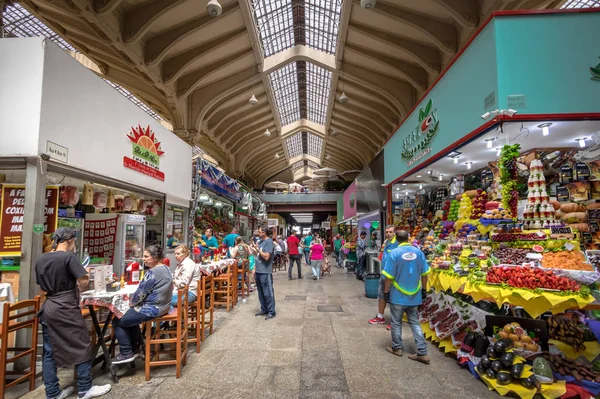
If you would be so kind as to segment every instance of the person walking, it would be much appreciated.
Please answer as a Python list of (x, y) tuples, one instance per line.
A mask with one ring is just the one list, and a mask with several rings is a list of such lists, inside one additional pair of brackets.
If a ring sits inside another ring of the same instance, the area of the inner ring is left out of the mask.
[(335, 237), (333, 244), (334, 252), (336, 256), (336, 260), (337, 266), (341, 268), (342, 266), (341, 253), (342, 253), (341, 249), (344, 244), (344, 240), (338, 233)]
[(62, 227), (53, 232), (53, 251), (43, 254), (35, 263), (36, 282), (45, 293), (46, 297), (38, 316), (42, 327), (43, 341), (42, 372), (45, 388), (46, 398), (65, 399), (75, 391), (72, 385), (61, 390), (57, 373), (57, 367), (75, 366), (78, 394), (79, 398), (93, 398), (105, 395), (111, 390), (111, 385), (93, 386), (91, 373), (93, 359), (95, 352), (90, 340), (87, 327), (82, 315), (79, 300), (79, 289), (89, 285), (89, 275), (74, 253), (76, 237), (75, 230)]
[(261, 240), (258, 244), (253, 244), (253, 249), (257, 252), (257, 256), (255, 270), (255, 278), (259, 299), (261, 306), (261, 311), (255, 314), (255, 316), (266, 316), (265, 320), (273, 319), (276, 315), (275, 304), (275, 299), (273, 287), (273, 262), (275, 247), (271, 235), (271, 231), (266, 225), (259, 227), (258, 232)]
[(392, 344), (386, 348), (388, 352), (398, 356), (403, 356), (402, 329), (402, 316), (405, 312), (416, 343), (417, 353), (408, 355), (408, 358), (428, 365), (430, 361), (427, 350), (427, 345), (418, 318), (417, 306), (421, 305), (427, 294), (426, 288), (427, 282), (427, 276), (430, 271), (426, 258), (421, 250), (413, 246), (408, 242), (409, 236), (408, 232), (404, 230), (399, 230), (395, 233), (398, 247), (390, 252), (384, 269), (382, 273), (386, 277), (384, 291), (384, 297), (390, 302)]
[(310, 234), (306, 234), (302, 240), (301, 246), (302, 246), (305, 259), (307, 265), (311, 266), (310, 253), (310, 246), (313, 239), (313, 236)]
[(311, 260), (311, 265), (313, 273), (313, 280), (319, 280), (321, 273), (321, 268), (323, 260), (324, 252), (325, 250), (320, 239), (316, 238), (313, 242), (310, 248)]
[(288, 270), (288, 280), (293, 280), (292, 274), (292, 270), (295, 262), (297, 266), (298, 279), (302, 279), (301, 260), (301, 256), (299, 250), (300, 241), (297, 237), (295, 231), (292, 231), (291, 235), (287, 238), (287, 243), (290, 262)]
[(356, 245), (357, 261), (356, 278), (363, 281), (363, 275), (366, 268), (366, 235), (367, 235), (366, 231), (362, 231), (357, 241)]
[[(385, 324), (385, 319), (384, 314), (386, 307), (386, 301), (384, 296), (386, 276), (382, 273), (380, 277), (378, 293), (378, 312), (376, 317), (368, 321), (368, 323), (374, 325), (381, 324)], [(398, 242), (395, 235), (395, 225), (388, 225), (385, 230), (386, 238), (383, 249), (381, 261), (382, 270), (385, 270), (385, 266), (389, 256), (390, 252), (398, 247)], [(388, 325), (386, 329), (390, 330), (390, 325)]]

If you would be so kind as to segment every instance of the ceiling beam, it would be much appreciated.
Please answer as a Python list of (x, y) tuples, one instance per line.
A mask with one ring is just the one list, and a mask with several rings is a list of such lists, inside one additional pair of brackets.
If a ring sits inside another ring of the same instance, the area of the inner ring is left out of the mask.
[(415, 13), (407, 9), (399, 7), (391, 3), (385, 1), (379, 0), (374, 8), (368, 12), (375, 12), (395, 20), (401, 23), (412, 27), (418, 30), (428, 37), (440, 50), (450, 55), (454, 54), (458, 48), (458, 42), (457, 31), (453, 25)]
[[(218, 133), (214, 132), (216, 137), (228, 137), (223, 144), (225, 145), (239, 132), (251, 126), (257, 126), (259, 122), (264, 120), (268, 124), (272, 124), (273, 118), (271, 111), (268, 107), (262, 107), (254, 112), (251, 112), (241, 117), (234, 119), (231, 124), (220, 129)], [(231, 135), (227, 134), (231, 131)]]
[(198, 17), (160, 33), (150, 39), (145, 43), (144, 54), (144, 60), (147, 65), (155, 65), (162, 61), (169, 49), (189, 35), (203, 28), (207, 28), (221, 20), (226, 16), (237, 11), (239, 8), (238, 2), (232, 2), (223, 7), (223, 12), (219, 18), (215, 18), (207, 14), (204, 14)]
[(122, 38), (125, 43), (130, 43), (140, 39), (143, 34), (147, 32), (153, 22), (161, 16), (165, 14), (178, 5), (183, 3), (188, 0), (153, 0), (140, 3), (126, 12), (121, 21), (121, 26)]
[[(381, 93), (373, 92), (365, 86), (352, 80), (340, 79), (341, 83), (341, 89), (344, 89), (351, 100), (348, 102), (354, 102), (354, 98), (362, 102), (371, 104), (376, 107), (389, 118), (391, 115), (395, 120), (399, 120), (402, 115), (394, 105), (394, 104), (387, 99), (387, 97), (381, 95)], [(338, 99), (341, 92), (335, 96)]]
[[(346, 120), (341, 120), (334, 114), (332, 118), (331, 124), (336, 127), (339, 132), (340, 128), (348, 132), (352, 132), (355, 138), (361, 138), (371, 151), (378, 151), (379, 143), (372, 138), (370, 134), (366, 133), (369, 131), (374, 135), (377, 135), (368, 128), (362, 124), (356, 122), (356, 125), (352, 125), (348, 124)], [(366, 130), (364, 131), (358, 128), (358, 125), (360, 125)]]
[(93, 8), (96, 13), (101, 14), (105, 14), (113, 11), (122, 1), (123, 0), (93, 0)]
[(275, 123), (270, 113), (264, 115), (259, 119), (257, 119), (251, 123), (236, 131), (228, 137), (223, 137), (223, 146), (235, 153), (237, 153), (241, 147), (245, 147), (246, 143), (242, 142), (252, 136), (263, 137), (264, 130), (269, 129), (272, 138), (275, 134)]
[(436, 3), (443, 7), (455, 21), (465, 28), (470, 29), (476, 28), (479, 24), (479, 5), (477, 0), (462, 0), (458, 1), (452, 0), (432, 0)]
[[(383, 126), (391, 128), (395, 127), (399, 123), (382, 112), (379, 108), (373, 106), (369, 103), (363, 100), (363, 102), (358, 96), (352, 96), (352, 100), (345, 104), (343, 104), (336, 102), (335, 106), (342, 106), (348, 108), (353, 112), (367, 116), (373, 119), (377, 118), (382, 124), (382, 130), (386, 130)], [(338, 97), (341, 96), (341, 92), (334, 94)]]
[[(261, 115), (265, 112), (271, 113), (270, 107), (266, 103), (266, 96), (260, 96), (256, 98), (265, 100), (262, 106), (257, 105), (253, 106), (246, 101), (231, 106), (226, 108), (221, 108), (219, 113), (215, 117), (216, 125), (211, 126), (212, 117), (209, 115), (207, 119), (210, 129), (216, 132), (218, 130), (221, 132), (225, 131), (233, 125), (240, 121), (246, 121), (254, 119), (257, 115)], [(237, 97), (238, 101), (241, 97)]]

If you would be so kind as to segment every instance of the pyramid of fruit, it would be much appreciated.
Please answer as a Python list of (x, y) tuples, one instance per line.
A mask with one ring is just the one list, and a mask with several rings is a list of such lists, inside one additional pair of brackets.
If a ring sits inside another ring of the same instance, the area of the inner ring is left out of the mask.
[(458, 216), (459, 219), (470, 219), (473, 211), (473, 204), (470, 198), (466, 195), (462, 195), (462, 196), (459, 207)]
[(530, 165), (530, 173), (528, 181), (528, 201), (523, 214), (525, 221), (525, 226), (531, 228), (549, 228), (553, 222), (554, 216), (554, 208), (549, 202), (549, 197), (547, 193), (546, 182), (545, 177), (543, 173), (544, 167), (541, 160), (533, 160)]
[(450, 204), (448, 213), (447, 220), (451, 221), (455, 221), (458, 220), (459, 207), (459, 203), (457, 200), (453, 200)]
[(480, 188), (477, 191), (477, 193), (473, 201), (473, 206), (472, 219), (478, 219), (485, 213), (487, 200), (488, 196), (486, 192)]

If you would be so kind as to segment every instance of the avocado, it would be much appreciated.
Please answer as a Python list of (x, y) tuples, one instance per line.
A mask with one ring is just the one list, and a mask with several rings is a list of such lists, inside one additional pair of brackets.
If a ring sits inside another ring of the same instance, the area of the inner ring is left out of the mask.
[(502, 370), (502, 365), (500, 361), (498, 360), (496, 360), (492, 362), (491, 367), (492, 370), (497, 373)]
[(488, 357), (488, 358), (492, 360), (500, 358), (499, 357), (499, 356), (495, 351), (493, 347), (494, 346), (489, 346), (486, 352), (486, 354)]
[(533, 371), (536, 376), (540, 376), (548, 378), (553, 380), (553, 375), (552, 370), (548, 362), (542, 357), (538, 357), (534, 360), (533, 365)]
[(509, 373), (505, 371), (500, 371), (502, 372), (497, 373), (496, 378), (499, 385), (507, 385), (511, 383), (513, 379)]
[(513, 353), (509, 352), (504, 352), (500, 358), (500, 361), (505, 369), (510, 369), (511, 365), (512, 366), (515, 359), (515, 355)]
[(494, 351), (499, 354), (501, 355), (513, 346), (513, 341), (509, 339), (499, 339), (494, 345)]
[(476, 369), (480, 374), (484, 374), (486, 371), (487, 370), (483, 367), (483, 363), (481, 361), (477, 364)]
[(511, 367), (510, 372), (511, 376), (516, 379), (520, 379), (522, 375), (524, 368), (524, 364), (520, 363), (519, 364), (515, 364)]
[(475, 333), (471, 332), (468, 332), (465, 337), (463, 341), (463, 344), (471, 348), (475, 347), (474, 346), (475, 340)]
[(494, 379), (496, 378), (496, 372), (492, 371), (494, 370), (490, 368), (486, 372), (487, 377)]
[(477, 334), (475, 339), (474, 342), (474, 351), (473, 355), (476, 357), (480, 357), (483, 356), (490, 345), (489, 340), (485, 335), (481, 334)]
[(536, 380), (534, 375), (529, 376), (529, 377), (521, 379), (521, 384), (526, 388), (530, 389), (535, 388), (536, 384)]
[(490, 368), (492, 362), (487, 355), (485, 355), (481, 357), (479, 365), (480, 364), (481, 364), (485, 371), (486, 370)]

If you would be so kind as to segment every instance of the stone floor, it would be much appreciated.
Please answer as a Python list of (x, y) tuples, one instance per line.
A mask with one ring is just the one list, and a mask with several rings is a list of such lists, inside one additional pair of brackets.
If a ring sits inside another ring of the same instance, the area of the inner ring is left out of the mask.
[[(181, 379), (176, 379), (174, 367), (155, 368), (149, 382), (144, 382), (143, 361), (138, 359), (137, 373), (123, 367), (120, 381), (105, 398), (166, 398), (174, 394), (179, 398), (387, 398), (499, 398), (467, 371), (459, 368), (455, 360), (446, 356), (430, 343), (431, 365), (422, 365), (404, 357), (400, 358), (386, 352), (385, 347), (390, 341), (390, 334), (383, 325), (371, 326), (366, 321), (376, 314), (376, 300), (365, 298), (363, 284), (341, 269), (332, 266), (332, 276), (316, 281), (310, 279), (310, 268), (303, 266), (304, 279), (287, 281), (287, 271), (275, 272), (274, 287), (276, 297), (277, 317), (269, 321), (253, 316), (259, 309), (257, 296), (254, 292), (246, 303), (238, 302), (238, 306), (231, 312), (218, 311), (216, 331), (202, 344), (202, 353), (196, 354), (191, 347), (188, 365), (183, 370)], [(403, 333), (406, 351), (413, 353), (415, 348), (410, 330), (405, 323)], [(44, 389), (40, 380), (38, 389), (21, 397), (29, 399), (45, 398)], [(94, 384), (110, 383), (110, 377), (96, 368)], [(72, 383), (72, 370), (63, 370), (60, 375), (63, 385)], [(7, 397), (16, 397), (18, 392), (14, 391)]]

